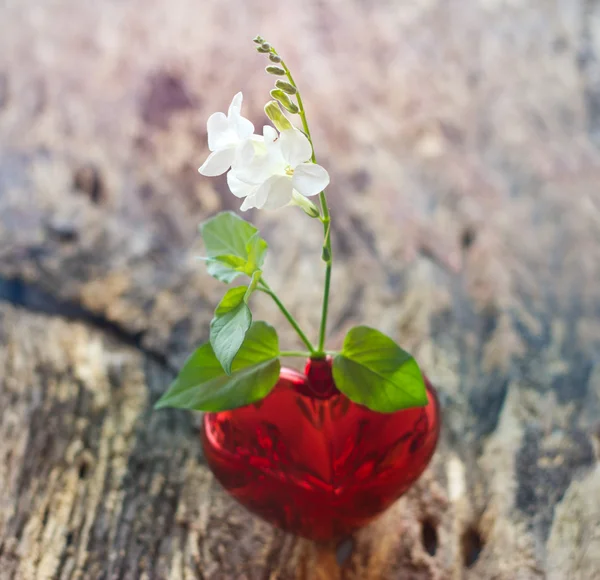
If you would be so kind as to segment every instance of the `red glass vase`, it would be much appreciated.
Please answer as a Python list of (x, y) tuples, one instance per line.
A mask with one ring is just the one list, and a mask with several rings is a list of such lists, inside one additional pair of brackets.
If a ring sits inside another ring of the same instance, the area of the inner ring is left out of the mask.
[(230, 494), (249, 510), (288, 532), (321, 541), (347, 536), (373, 519), (407, 491), (428, 465), (437, 444), (440, 426), (440, 410), (435, 391), (427, 379), (428, 406), (383, 414), (354, 403), (336, 389), (331, 374), (331, 361), (309, 361), (304, 374), (283, 367), (277, 386), (265, 399), (255, 404), (229, 411), (205, 414), (203, 423), (202, 438), (206, 460), (218, 480)]

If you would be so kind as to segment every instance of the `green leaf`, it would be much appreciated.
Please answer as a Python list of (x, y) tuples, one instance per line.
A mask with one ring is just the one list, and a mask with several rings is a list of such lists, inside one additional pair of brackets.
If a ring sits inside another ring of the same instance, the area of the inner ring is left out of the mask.
[(225, 295), (215, 310), (215, 314), (210, 326), (210, 341), (214, 352), (227, 374), (231, 374), (232, 363), (242, 344), (245, 336), (252, 322), (252, 314), (247, 304), (252, 293), (256, 290), (262, 274), (262, 270), (255, 270), (252, 275), (250, 285), (230, 289)]
[(268, 245), (260, 236), (256, 227), (231, 212), (223, 212), (201, 224), (201, 232), (207, 251), (207, 267), (209, 274), (223, 282), (229, 283), (242, 274), (252, 276), (254, 271), (261, 268)]
[(251, 224), (247, 222), (232, 212), (221, 212), (201, 225), (201, 232), (207, 251), (208, 257), (213, 257), (230, 254), (247, 260), (248, 256), (246, 247), (248, 242), (258, 230)]
[(222, 282), (229, 283), (245, 273), (247, 263), (244, 259), (231, 255), (224, 255), (211, 258), (200, 258), (207, 262), (207, 270), (210, 275)]
[(261, 278), (262, 274), (262, 270), (256, 270), (252, 275), (250, 284), (248, 286), (246, 292), (244, 296), (244, 301), (247, 303), (251, 295), (256, 289)]
[(251, 276), (255, 270), (262, 268), (264, 262), (264, 258), (268, 245), (266, 241), (261, 238), (258, 231), (257, 231), (248, 242), (246, 246), (248, 257), (246, 268), (246, 273)]
[(378, 412), (389, 413), (412, 407), (425, 406), (428, 401), (423, 377), (417, 364), (413, 357), (402, 349), (390, 338), (374, 329), (362, 325), (351, 329), (346, 336), (342, 350), (333, 360), (333, 377), (337, 388), (353, 401)]
[(264, 322), (254, 322), (247, 333), (246, 338), (233, 363), (231, 376), (226, 375), (209, 342), (200, 346), (190, 357), (169, 389), (156, 404), (155, 408), (173, 407), (214, 412), (237, 408), (259, 401), (269, 394), (279, 379), (280, 368), (278, 339), (274, 328)]
[(216, 308), (215, 314), (210, 326), (210, 342), (214, 353), (227, 374), (231, 374), (232, 363), (242, 344), (246, 334), (252, 323), (252, 315), (247, 303), (246, 295), (248, 290), (246, 285), (229, 289)]

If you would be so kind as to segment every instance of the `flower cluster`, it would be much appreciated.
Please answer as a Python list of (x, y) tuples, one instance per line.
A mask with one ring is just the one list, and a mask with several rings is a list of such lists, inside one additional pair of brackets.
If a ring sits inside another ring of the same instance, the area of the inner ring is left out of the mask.
[(204, 176), (217, 176), (229, 171), (226, 182), (235, 196), (244, 200), (240, 208), (243, 212), (252, 208), (277, 209), (290, 204), (305, 206), (304, 199), (318, 194), (329, 185), (329, 175), (325, 169), (312, 161), (313, 153), (312, 146), (306, 135), (289, 123), (280, 124), (281, 132), (268, 125), (264, 126), (262, 136), (254, 134), (254, 125), (240, 114), (243, 97), (241, 92), (234, 96), (226, 116), (222, 111), (211, 115), (207, 122), (208, 144), (211, 153), (199, 170)]

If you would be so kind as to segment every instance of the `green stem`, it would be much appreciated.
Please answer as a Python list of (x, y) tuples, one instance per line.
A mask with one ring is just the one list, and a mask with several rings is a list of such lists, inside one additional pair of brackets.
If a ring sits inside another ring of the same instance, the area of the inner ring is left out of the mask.
[(322, 353), (325, 345), (326, 332), (327, 324), (328, 308), (331, 278), (332, 266), (331, 261), (326, 263), (325, 280), (322, 307), (322, 311), (319, 336), (319, 344), (318, 349), (320, 353)]
[(281, 351), (279, 356), (290, 357), (296, 357), (307, 358), (311, 356), (311, 352), (299, 351)]
[(280, 310), (297, 333), (310, 352), (311, 356), (315, 354), (316, 350), (291, 313), (287, 309), (275, 293), (261, 277), (260, 284), (261, 284), (258, 289), (267, 294), (272, 298)]
[[(324, 348), (326, 335), (329, 298), (330, 290), (332, 267), (332, 254), (330, 230), (330, 225), (331, 221), (325, 191), (321, 191), (319, 195), (322, 215), (321, 218), (324, 230), (323, 258), (326, 266), (325, 279), (320, 327), (317, 357), (324, 357)], [(282, 60), (281, 64), (291, 85), (295, 87), (297, 91), (296, 94), (299, 112), (304, 131), (311, 144), (312, 150), (311, 161), (316, 164), (316, 157), (303, 103), (300, 93), (290, 71)], [(275, 50), (271, 49), (273, 53), (277, 54)]]

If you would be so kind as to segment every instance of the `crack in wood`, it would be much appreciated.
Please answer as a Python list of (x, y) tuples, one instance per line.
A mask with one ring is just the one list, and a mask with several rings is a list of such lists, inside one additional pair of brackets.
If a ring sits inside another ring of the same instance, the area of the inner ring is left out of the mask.
[(0, 275), (0, 300), (32, 312), (63, 317), (68, 320), (83, 322), (94, 328), (104, 332), (121, 342), (138, 350), (151, 360), (173, 373), (177, 373), (177, 368), (170, 361), (167, 355), (159, 351), (145, 347), (143, 343), (144, 332), (132, 333), (124, 329), (121, 325), (87, 309), (77, 302), (64, 301), (57, 298), (38, 285), (30, 283), (18, 278), (7, 278)]

